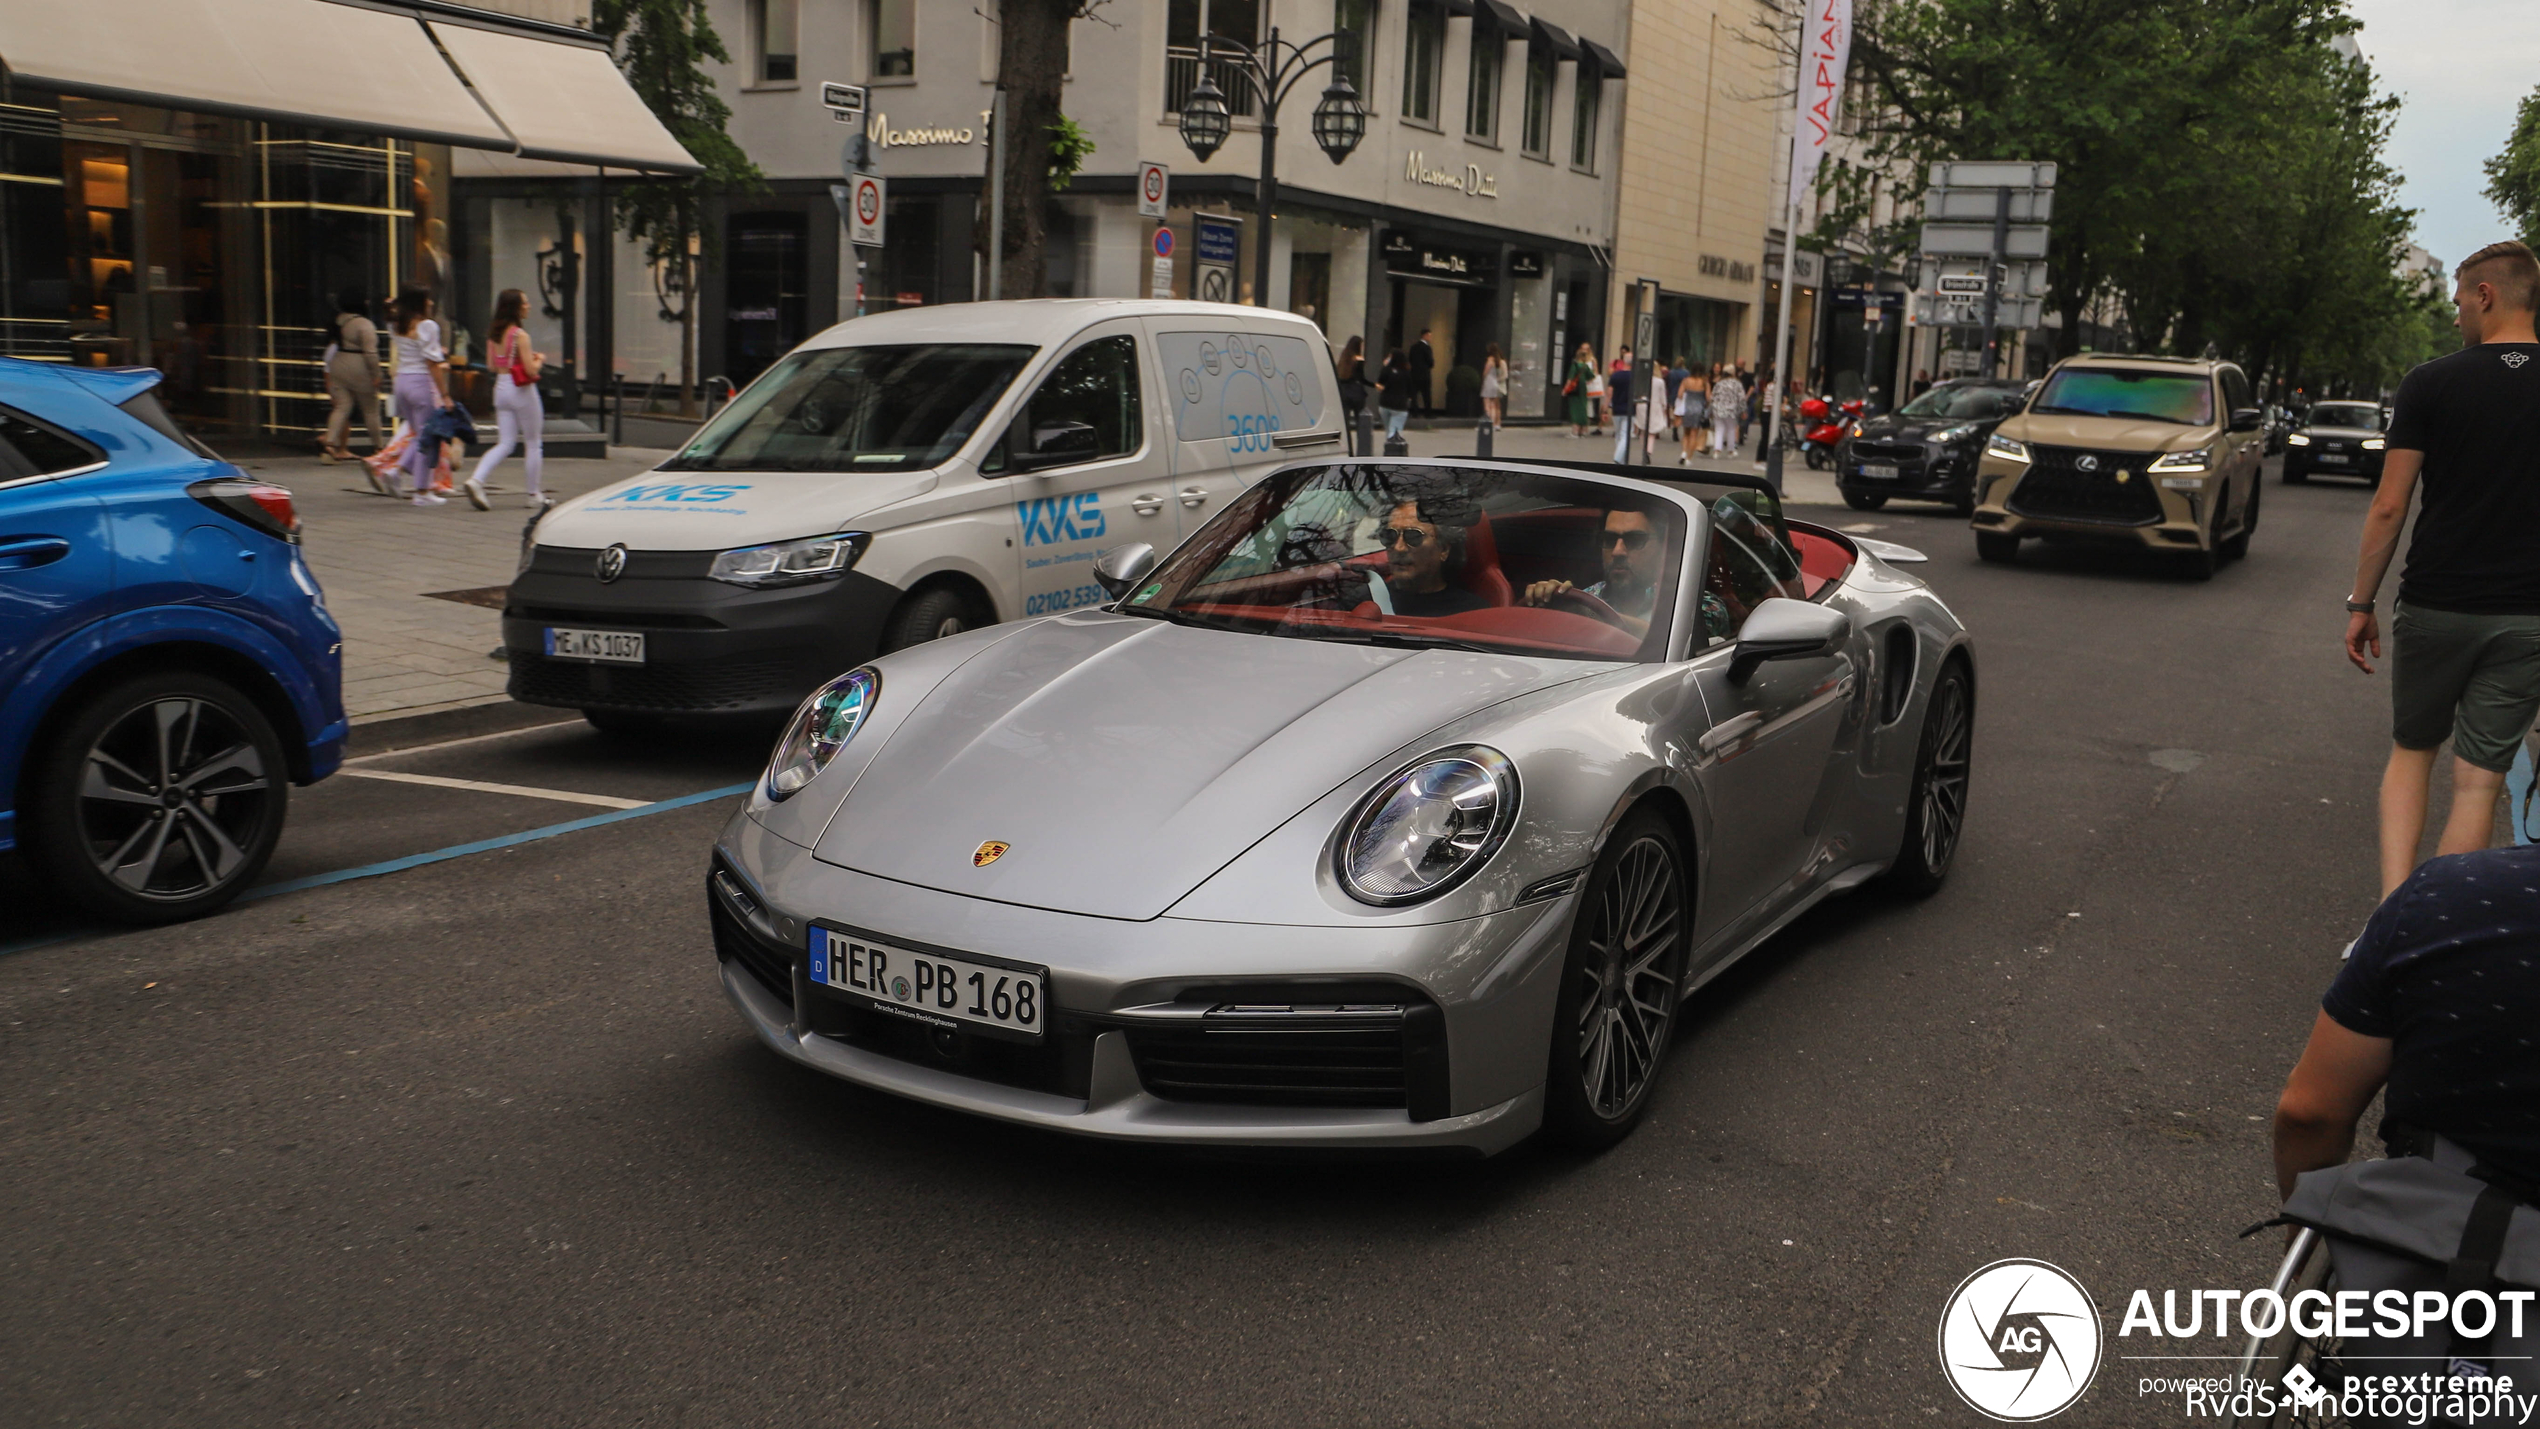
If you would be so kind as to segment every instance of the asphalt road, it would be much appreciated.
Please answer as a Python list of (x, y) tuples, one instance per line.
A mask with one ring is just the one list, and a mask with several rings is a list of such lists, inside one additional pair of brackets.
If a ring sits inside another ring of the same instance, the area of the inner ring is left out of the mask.
[[(2334, 653), (2362, 490), (2270, 485), (2251, 557), (2196, 585), (2129, 558), (2029, 546), (2017, 568), (1978, 565), (1964, 524), (1933, 511), (1802, 513), (1929, 549), (1928, 575), (1981, 642), (1977, 766), (1966, 845), (1949, 886), (1920, 905), (1863, 894), (1825, 905), (1698, 997), (1641, 1132), (1599, 1159), (1526, 1148), (1483, 1164), (1250, 1163), (1087, 1144), (947, 1116), (797, 1070), (755, 1044), (717, 990), (701, 898), (703, 858), (731, 797), (656, 812), (354, 776), (301, 792), (276, 881), (627, 811), (631, 817), (468, 856), (256, 900), (195, 926), (58, 941), (0, 957), (0, 1412), (7, 1424), (1977, 1424), (1940, 1376), (1933, 1340), (1944, 1297), (1975, 1268), (2011, 1255), (2053, 1260), (2090, 1286), (2112, 1331), (2130, 1289), (2261, 1284), (2272, 1243), (2233, 1235), (2273, 1210), (2264, 1121), (2339, 949), (2373, 903), (2372, 808), (2387, 694)], [(633, 749), (569, 725), (370, 759), (356, 767), (650, 802), (748, 780), (761, 752), (747, 741)], [(2060, 1424), (2168, 1423), (2178, 1407), (2138, 1400), (2130, 1344), (2113, 1338), (2096, 1387)], [(14, 937), (61, 932), (21, 882)]]

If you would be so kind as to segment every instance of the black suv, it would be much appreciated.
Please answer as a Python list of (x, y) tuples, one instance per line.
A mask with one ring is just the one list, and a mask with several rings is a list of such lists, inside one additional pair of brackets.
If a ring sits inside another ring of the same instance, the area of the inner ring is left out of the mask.
[(1835, 465), (1838, 485), (1847, 504), (1855, 510), (1877, 510), (1893, 497), (1945, 502), (1960, 515), (1972, 514), (1976, 503), (1975, 471), (1986, 440), (2002, 420), (2022, 410), (2027, 384), (2018, 380), (1971, 378), (1941, 382), (1895, 412), (1858, 422), (1838, 447)]
[(2387, 415), (2376, 401), (2322, 401), (2315, 404), (2297, 426), (2286, 435), (2281, 480), (2296, 485), (2315, 475), (2356, 476), (2378, 483), (2383, 464)]

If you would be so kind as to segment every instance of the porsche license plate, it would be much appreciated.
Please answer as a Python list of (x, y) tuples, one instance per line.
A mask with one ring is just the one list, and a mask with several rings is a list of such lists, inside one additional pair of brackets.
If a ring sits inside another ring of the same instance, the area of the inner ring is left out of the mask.
[(544, 632), (545, 653), (548, 658), (639, 665), (646, 663), (646, 637), (644, 633), (549, 627)]
[(1865, 479), (1875, 479), (1894, 480), (1900, 476), (1900, 468), (1892, 464), (1863, 464), (1858, 469), (1860, 476)]
[(814, 925), (809, 932), (809, 977), (813, 982), (847, 994), (882, 1013), (942, 1028), (983, 1028), (1034, 1039), (1042, 1037), (1048, 1010), (1045, 970), (1017, 965), (994, 965), (956, 955), (909, 949), (843, 930)]

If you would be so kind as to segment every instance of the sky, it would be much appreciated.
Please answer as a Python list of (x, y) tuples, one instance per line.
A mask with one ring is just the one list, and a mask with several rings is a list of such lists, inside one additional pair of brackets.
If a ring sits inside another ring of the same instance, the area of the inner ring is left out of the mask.
[(2387, 155), (2403, 176), (2401, 203), (2418, 210), (2417, 241), (2447, 267), (2489, 242), (2513, 235), (2502, 214), (2481, 194), (2486, 182), (2482, 162), (2504, 148), (2520, 98), (2540, 85), (2540, 0), (2349, 0), (2351, 11), (2365, 24), (2358, 41), (2382, 86), (2403, 99)]

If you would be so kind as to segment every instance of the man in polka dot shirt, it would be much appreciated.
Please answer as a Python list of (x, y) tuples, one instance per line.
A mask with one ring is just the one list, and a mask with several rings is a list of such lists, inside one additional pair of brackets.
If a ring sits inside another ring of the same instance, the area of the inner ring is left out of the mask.
[(2527, 845), (2436, 858), (2419, 867), (2375, 912), (2323, 1000), (2310, 1040), (2279, 1101), (2275, 1122), (2275, 1160), (2281, 1190), (2288, 1196), (2299, 1173), (2345, 1162), (2361, 1115), (2385, 1084), (2384, 1138), (2395, 1125), (2446, 1137), (2497, 1170), (2526, 1184), (2540, 1183), (2540, 848)]

